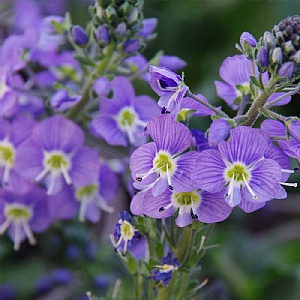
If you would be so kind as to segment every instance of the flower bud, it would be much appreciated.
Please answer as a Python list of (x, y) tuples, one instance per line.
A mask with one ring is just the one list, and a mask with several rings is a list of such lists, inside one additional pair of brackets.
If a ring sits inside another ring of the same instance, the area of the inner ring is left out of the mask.
[(126, 35), (127, 27), (125, 22), (122, 22), (118, 24), (116, 28), (117, 35), (121, 37), (121, 36), (125, 36)]
[(109, 38), (109, 33), (108, 29), (106, 25), (102, 25), (98, 27), (95, 34), (97, 41), (100, 41), (98, 42), (105, 44), (103, 45), (107, 45), (109, 42), (110, 36)]
[(294, 68), (294, 63), (292, 62), (287, 62), (283, 64), (282, 64), (279, 69), (277, 73), (279, 77), (285, 77), (289, 80), (292, 76)]
[(287, 41), (284, 45), (284, 51), (287, 55), (291, 55), (291, 54), (295, 53), (295, 47), (293, 45), (292, 41), (291, 40)]
[(264, 34), (263, 38), (264, 46), (268, 49), (272, 49), (276, 47), (276, 41), (275, 36), (271, 33), (267, 31)]
[(300, 64), (300, 50), (298, 50), (295, 54), (291, 56), (292, 60), (297, 64)]
[(269, 59), (269, 53), (266, 47), (262, 46), (259, 50), (257, 55), (257, 59), (256, 63), (258, 67), (259, 71), (260, 72), (262, 73), (266, 71), (268, 67), (270, 62)]
[(276, 47), (273, 51), (272, 56), (272, 62), (275, 64), (281, 64), (283, 59), (282, 49), (280, 47)]
[(86, 32), (81, 26), (77, 25), (74, 25), (72, 29), (72, 36), (75, 43), (80, 46), (83, 46), (87, 44), (89, 39), (88, 40), (88, 36)]
[(155, 18), (147, 18), (149, 19), (144, 19), (142, 23), (142, 29), (137, 33), (145, 39), (146, 39), (152, 34), (155, 29), (157, 25), (157, 21), (159, 21)]
[(243, 49), (244, 49), (245, 43), (246, 41), (250, 46), (255, 47), (257, 45), (257, 41), (256, 40), (253, 36), (253, 35), (248, 32), (243, 32), (241, 36), (240, 37), (240, 44), (242, 48)]
[(132, 7), (129, 14), (127, 23), (130, 25), (134, 25), (138, 20), (139, 14), (139, 10), (137, 9), (138, 8)]
[(141, 45), (141, 40), (136, 38), (137, 39), (132, 39), (127, 41), (126, 43), (125, 41), (123, 48), (124, 46), (124, 50), (127, 54), (131, 54), (138, 51)]

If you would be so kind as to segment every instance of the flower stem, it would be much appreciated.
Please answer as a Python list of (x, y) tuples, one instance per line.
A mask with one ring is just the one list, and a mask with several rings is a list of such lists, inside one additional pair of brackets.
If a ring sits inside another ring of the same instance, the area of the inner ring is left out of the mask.
[(260, 115), (260, 110), (266, 103), (269, 98), (273, 93), (275, 91), (275, 87), (276, 87), (272, 80), (271, 79), (268, 85), (262, 92), (254, 101), (246, 114), (247, 119), (246, 120), (242, 125), (247, 126), (252, 126)]
[(221, 110), (218, 109), (212, 105), (207, 102), (206, 102), (199, 98), (195, 95), (188, 91), (186, 95), (188, 97), (189, 97), (198, 102), (204, 106), (208, 108), (214, 112), (219, 116), (225, 118), (229, 119), (229, 116)]
[(135, 296), (134, 300), (142, 300), (142, 284), (143, 282), (142, 277), (140, 273), (138, 273), (134, 275), (134, 290)]
[(94, 75), (99, 76), (99, 77), (103, 75), (107, 68), (114, 52), (115, 46), (114, 44), (111, 44), (107, 46), (106, 51), (107, 49), (106, 54), (104, 58), (96, 67), (94, 71), (90, 76), (83, 87), (82, 92), (82, 97), (80, 101), (68, 111), (67, 115), (66, 115), (68, 119), (74, 120), (77, 116), (83, 109), (86, 104), (89, 100), (89, 94), (94, 82)]

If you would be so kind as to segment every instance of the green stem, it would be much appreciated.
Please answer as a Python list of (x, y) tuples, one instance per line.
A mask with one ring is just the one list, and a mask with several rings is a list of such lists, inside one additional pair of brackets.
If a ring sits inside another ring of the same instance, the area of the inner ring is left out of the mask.
[(82, 92), (82, 97), (80, 101), (68, 111), (67, 115), (68, 116), (66, 117), (74, 121), (77, 116), (83, 109), (86, 104), (89, 100), (89, 94), (91, 89), (93, 85), (94, 79), (93, 80), (94, 75), (101, 76), (103, 75), (110, 63), (112, 56), (114, 52), (115, 46), (114, 44), (111, 44), (107, 46), (106, 51), (106, 55), (96, 67), (94, 71), (90, 76), (83, 87)]
[(271, 79), (268, 85), (262, 92), (254, 101), (246, 114), (247, 120), (241, 125), (248, 126), (252, 126), (260, 115), (260, 109), (265, 105), (267, 101), (274, 91), (275, 89), (275, 85)]
[(134, 275), (134, 292), (135, 296), (134, 300), (141, 300), (142, 298), (142, 284), (143, 282), (142, 277), (140, 273), (136, 273), (138, 274)]
[(195, 95), (188, 91), (187, 93), (187, 97), (189, 97), (198, 102), (204, 106), (208, 108), (214, 112), (217, 114), (215, 115), (221, 116), (219, 117), (230, 119), (230, 118), (227, 114), (220, 110), (215, 107), (207, 102), (206, 102), (199, 98)]
[(156, 300), (171, 300), (172, 293), (173, 293), (175, 288), (175, 284), (177, 280), (178, 275), (178, 271), (174, 271), (172, 275), (172, 278), (170, 282), (169, 286), (165, 286), (161, 287), (158, 294), (156, 298)]
[(178, 294), (177, 295), (176, 293), (175, 300), (179, 300), (186, 299), (186, 294), (188, 283), (189, 277), (189, 273), (183, 273), (180, 279), (180, 289)]

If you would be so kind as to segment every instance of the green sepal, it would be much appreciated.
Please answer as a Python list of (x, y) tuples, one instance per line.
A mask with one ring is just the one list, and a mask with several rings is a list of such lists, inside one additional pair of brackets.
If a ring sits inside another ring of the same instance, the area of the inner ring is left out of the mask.
[(83, 57), (78, 55), (75, 55), (74, 57), (80, 64), (85, 65), (91, 66), (93, 67), (97, 66), (95, 64), (95, 62), (94, 62), (88, 58), (87, 57)]
[(65, 25), (64, 23), (60, 23), (53, 20), (52, 19), (51, 24), (54, 28), (57, 34), (63, 34), (65, 31)]
[(260, 88), (261, 90), (263, 88), (260, 83), (258, 79), (254, 76), (252, 75), (250, 75), (250, 80), (252, 84)]
[(194, 230), (196, 232), (201, 231), (203, 229), (204, 225), (203, 223), (197, 220), (194, 220), (191, 225), (192, 230)]

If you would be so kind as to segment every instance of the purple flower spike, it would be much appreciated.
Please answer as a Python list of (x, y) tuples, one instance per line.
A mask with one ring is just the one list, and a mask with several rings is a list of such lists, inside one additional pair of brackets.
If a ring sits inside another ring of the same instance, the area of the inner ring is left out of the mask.
[(173, 258), (173, 253), (169, 251), (167, 255), (166, 256), (162, 258), (162, 264), (155, 267), (159, 269), (156, 269), (151, 271), (150, 279), (158, 281), (162, 284), (166, 286), (168, 286), (172, 277), (173, 272), (177, 270), (180, 265), (181, 265), (178, 258)]
[(149, 70), (150, 72), (150, 84), (152, 88), (160, 97), (158, 104), (161, 108), (165, 107), (167, 111), (170, 111), (176, 107), (184, 97), (189, 88), (184, 84), (183, 80), (180, 76), (166, 68), (163, 67), (161, 68), (153, 66), (150, 66)]
[(188, 128), (181, 124), (173, 120), (172, 116), (166, 114), (158, 117), (154, 117), (147, 125), (148, 132), (154, 141), (142, 146), (133, 152), (130, 161), (130, 166), (133, 179), (144, 185), (153, 185), (152, 192), (155, 197), (163, 193), (167, 188), (178, 191), (189, 191), (193, 189), (193, 182), (191, 179), (191, 174), (198, 152), (194, 151), (183, 153), (190, 146), (192, 141), (192, 137)]
[(227, 191), (224, 196), (225, 200), (229, 206), (233, 207), (238, 205), (247, 212), (256, 210), (264, 206), (265, 202), (275, 198), (280, 188), (280, 183), (282, 176), (281, 167), (275, 160), (265, 158), (265, 152), (270, 141), (268, 136), (261, 130), (242, 126), (232, 130), (229, 141), (218, 144), (218, 150), (211, 149), (201, 152), (197, 161), (194, 176), (196, 183), (198, 187), (212, 193), (217, 193), (227, 186)]

